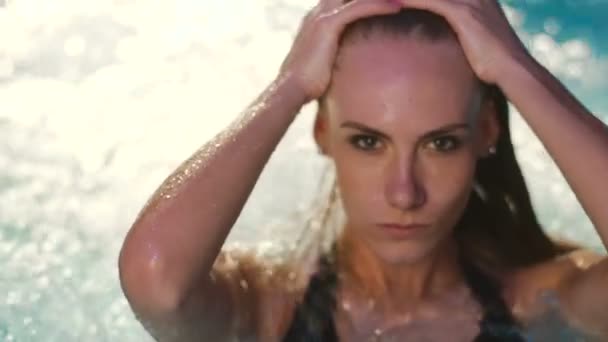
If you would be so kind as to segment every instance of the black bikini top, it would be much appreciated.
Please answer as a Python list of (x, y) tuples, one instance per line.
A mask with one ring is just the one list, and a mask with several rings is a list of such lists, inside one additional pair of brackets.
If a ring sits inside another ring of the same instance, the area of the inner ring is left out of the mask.
[[(302, 301), (296, 308), (294, 318), (283, 342), (339, 342), (333, 316), (336, 306), (335, 291), (337, 284), (337, 275), (332, 263), (327, 256), (320, 258), (319, 271), (311, 277), (309, 284)], [(466, 281), (476, 299), (480, 304), (483, 310), (483, 317), (480, 323), (480, 332), (473, 342), (523, 342), (527, 340), (522, 335), (522, 330), (512, 315), (502, 297), (499, 283), (484, 273), (472, 263), (461, 260)]]

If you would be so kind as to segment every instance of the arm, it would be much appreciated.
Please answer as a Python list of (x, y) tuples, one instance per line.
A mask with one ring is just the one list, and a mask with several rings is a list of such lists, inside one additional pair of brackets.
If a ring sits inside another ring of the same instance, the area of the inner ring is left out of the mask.
[[(230, 230), (244, 205), (270, 155), (304, 102), (303, 93), (290, 77), (283, 77), (272, 84), (261, 97), (227, 128), (206, 144), (184, 163), (162, 184), (141, 213), (126, 238), (119, 260), (121, 282), (125, 293), (135, 312), (154, 326), (151, 332), (165, 340), (176, 325), (180, 330), (179, 341), (187, 341), (184, 335), (189, 327), (199, 326), (198, 331), (188, 333), (195, 336), (214, 327), (218, 334), (228, 331), (229, 317), (234, 315), (233, 303), (235, 296), (228, 291), (231, 287), (228, 278), (218, 277), (214, 283), (208, 275)], [(206, 307), (214, 315), (204, 315), (196, 310), (200, 307)], [(199, 327), (205, 322), (208, 327)]]
[[(306, 16), (290, 52), (282, 66), (279, 77), (240, 117), (183, 163), (160, 187), (142, 211), (126, 237), (119, 259), (121, 286), (133, 309), (149, 331), (158, 339), (164, 341), (225, 340), (232, 332), (236, 319), (241, 316), (253, 316), (262, 291), (239, 284), (243, 278), (218, 269), (212, 273), (212, 268), (229, 233), (270, 156), (303, 104), (321, 96), (329, 85), (340, 33), (348, 23), (363, 17), (391, 13), (400, 10), (399, 6), (385, 0), (357, 0), (343, 5), (341, 0), (321, 0), (319, 4)], [(246, 318), (241, 330), (253, 333), (257, 326)]]
[(608, 249), (608, 187), (602, 180), (608, 175), (608, 128), (604, 123), (594, 116), (581, 104), (572, 95), (561, 83), (542, 66), (530, 57), (521, 61), (517, 60), (503, 66), (504, 76), (500, 78), (499, 85), (543, 144), (571, 187), (594, 226), (603, 242)]
[[(604, 246), (608, 249), (608, 187), (603, 180), (608, 174), (608, 128), (573, 97), (561, 83), (543, 67), (531, 58), (521, 58), (503, 66), (504, 74), (499, 79), (499, 85), (506, 95), (517, 108), (551, 155), (588, 215), (603, 242)], [(582, 325), (594, 330), (603, 330), (608, 334), (608, 319), (605, 313), (608, 306), (608, 259), (589, 252), (577, 251), (570, 256), (573, 265), (560, 287), (560, 294), (569, 316)]]

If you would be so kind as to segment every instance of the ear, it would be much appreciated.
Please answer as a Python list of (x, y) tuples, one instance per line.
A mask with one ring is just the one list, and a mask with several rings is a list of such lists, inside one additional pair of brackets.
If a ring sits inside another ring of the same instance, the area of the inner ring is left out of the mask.
[(327, 112), (325, 107), (320, 100), (318, 103), (318, 108), (314, 122), (313, 132), (315, 141), (318, 147), (321, 154), (326, 155), (328, 154), (329, 148), (328, 140), (329, 134), (329, 124)]
[(484, 104), (484, 110), (480, 113), (479, 124), (480, 134), (478, 154), (481, 157), (485, 157), (489, 155), (489, 149), (492, 147), (496, 147), (501, 130), (496, 107), (493, 101), (489, 101)]

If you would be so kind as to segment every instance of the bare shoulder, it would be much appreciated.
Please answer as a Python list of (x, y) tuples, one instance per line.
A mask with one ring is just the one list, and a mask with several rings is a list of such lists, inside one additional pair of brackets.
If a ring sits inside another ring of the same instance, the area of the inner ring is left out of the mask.
[(546, 296), (553, 293), (562, 303), (572, 302), (573, 285), (586, 276), (590, 270), (603, 261), (606, 257), (586, 249), (576, 249), (541, 263), (514, 271), (505, 278), (505, 295), (516, 317), (524, 322), (529, 321), (543, 314), (547, 307)]
[(253, 250), (245, 250), (229, 249), (221, 252), (216, 261), (212, 276), (229, 288), (236, 312), (235, 323), (241, 335), (255, 335), (258, 340), (271, 341), (278, 341), (286, 330), (292, 317), (296, 302), (303, 292), (306, 282), (305, 274), (296, 264), (288, 260), (273, 260), (259, 255)]
[(572, 276), (587, 269), (602, 260), (603, 256), (595, 252), (584, 249), (578, 249), (558, 256), (550, 260), (528, 267), (517, 270), (510, 275), (510, 280), (517, 289), (527, 291), (544, 289), (557, 289), (562, 282)]

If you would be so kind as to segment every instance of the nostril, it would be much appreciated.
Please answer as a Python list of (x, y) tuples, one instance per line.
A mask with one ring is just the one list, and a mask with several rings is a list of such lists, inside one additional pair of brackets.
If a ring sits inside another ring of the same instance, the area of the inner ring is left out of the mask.
[(402, 183), (397, 185), (388, 186), (387, 191), (387, 197), (388, 201), (392, 206), (397, 208), (401, 210), (414, 208), (419, 206), (423, 204), (426, 200), (426, 196), (420, 187), (413, 183)]

